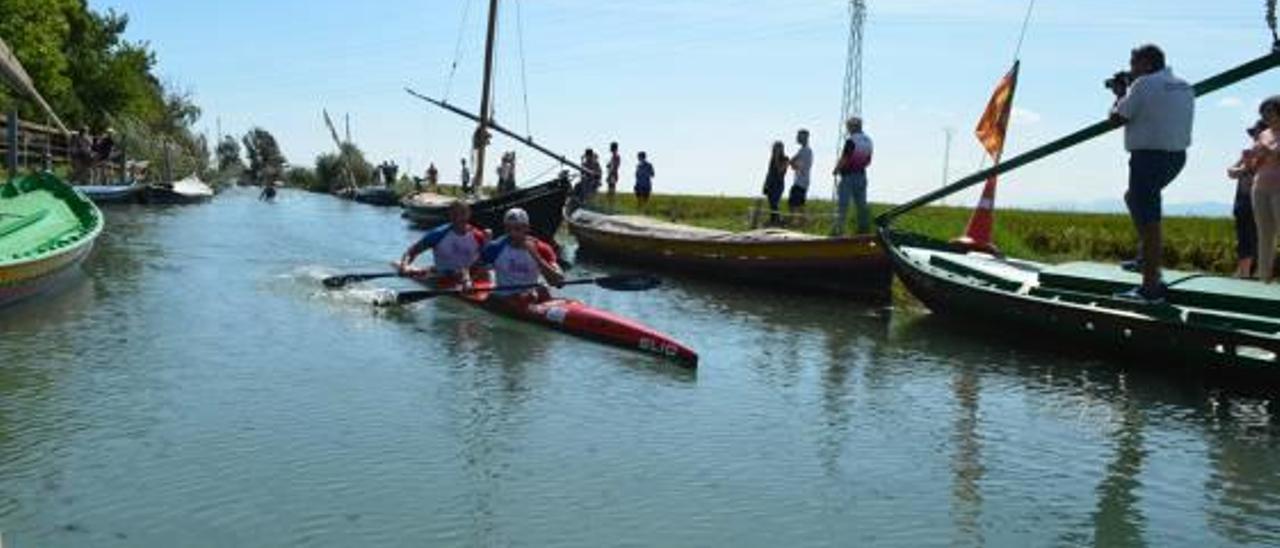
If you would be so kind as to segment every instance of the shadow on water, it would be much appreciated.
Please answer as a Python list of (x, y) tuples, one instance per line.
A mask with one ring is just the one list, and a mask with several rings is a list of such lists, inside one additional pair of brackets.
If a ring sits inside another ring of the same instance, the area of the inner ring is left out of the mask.
[[(1095, 507), (1085, 528), (1061, 535), (1060, 540), (1070, 545), (1146, 546), (1150, 533), (1144, 508), (1160, 500), (1142, 500), (1151, 487), (1142, 483), (1153, 447), (1145, 432), (1152, 421), (1174, 421), (1204, 437), (1210, 474), (1204, 485), (1208, 526), (1231, 543), (1274, 543), (1280, 540), (1280, 464), (1274, 453), (1280, 441), (1280, 410), (1271, 388), (1207, 384), (1200, 378), (1182, 379), (1140, 368), (1129, 372), (1119, 364), (1073, 349), (1060, 349), (1043, 340), (1001, 339), (998, 333), (982, 326), (965, 326), (931, 315), (904, 317), (896, 321), (891, 337), (895, 346), (927, 354), (947, 355), (947, 364), (956, 368), (951, 385), (957, 414), (953, 420), (952, 495), (954, 529), (960, 544), (983, 544), (981, 530), (983, 477), (981, 385), (984, 381), (1014, 384), (1039, 395), (1080, 394), (1104, 408), (1101, 422), (1112, 453), (1094, 489)], [(1008, 340), (1004, 347), (991, 342)]]

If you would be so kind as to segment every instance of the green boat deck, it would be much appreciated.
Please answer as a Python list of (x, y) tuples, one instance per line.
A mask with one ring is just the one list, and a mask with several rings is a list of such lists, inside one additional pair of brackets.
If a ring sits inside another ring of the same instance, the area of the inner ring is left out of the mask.
[(101, 222), (100, 216), (88, 201), (51, 175), (32, 175), (7, 184), (0, 184), (0, 266), (38, 260), (53, 255), (78, 243), (99, 229)]

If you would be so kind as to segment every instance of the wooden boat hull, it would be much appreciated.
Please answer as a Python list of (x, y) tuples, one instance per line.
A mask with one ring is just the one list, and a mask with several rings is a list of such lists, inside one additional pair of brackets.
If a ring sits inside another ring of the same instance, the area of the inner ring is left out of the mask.
[[(500, 315), (546, 327), (579, 337), (673, 361), (683, 367), (696, 368), (699, 359), (696, 352), (676, 339), (630, 319), (598, 309), (572, 299), (555, 298), (542, 302), (525, 302), (513, 303), (495, 298), (484, 292), (457, 295), (459, 300)], [(475, 280), (477, 287), (492, 287), (491, 280)], [(428, 284), (433, 288), (451, 287), (448, 282), (436, 282)]]
[(353, 192), (352, 199), (357, 202), (375, 206), (390, 207), (396, 206), (400, 204), (400, 200), (398, 196), (392, 189), (386, 188), (363, 188)]
[[(496, 237), (506, 231), (502, 219), (506, 211), (514, 207), (524, 208), (529, 214), (532, 230), (539, 238), (552, 242), (564, 219), (564, 207), (570, 188), (568, 181), (556, 180), (550, 182), (518, 190), (509, 194), (471, 202), (472, 222), (493, 232)], [(430, 205), (416, 205), (406, 200), (403, 217), (417, 228), (432, 228), (448, 222), (448, 201)]]
[(84, 185), (75, 187), (95, 203), (100, 205), (113, 204), (126, 204), (138, 202), (140, 193), (144, 191), (145, 185)]
[(0, 185), (0, 307), (24, 300), (54, 288), (76, 272), (77, 267), (90, 253), (103, 225), (103, 215), (88, 198), (50, 174), (38, 174), (19, 179), (10, 185)]
[[(1280, 293), (1226, 310), (1211, 303), (1233, 302), (1230, 294), (1206, 297), (1193, 292), (1178, 292), (1178, 284), (1225, 284), (1224, 279), (1192, 274), (1174, 276), (1170, 305), (1151, 305), (1114, 299), (1110, 283), (1079, 279), (1053, 280), (1054, 266), (1025, 262), (1001, 262), (986, 258), (967, 267), (965, 253), (946, 244), (882, 229), (881, 235), (896, 272), (908, 290), (935, 313), (971, 324), (1000, 325), (1019, 335), (1027, 334), (1061, 345), (1126, 356), (1136, 365), (1183, 371), (1194, 370), (1216, 378), (1280, 381), (1280, 307), (1272, 307)], [(999, 263), (1026, 270), (1038, 280), (1034, 282), (1000, 274), (999, 270), (982, 267)]]
[(868, 299), (887, 300), (892, 277), (891, 265), (875, 236), (758, 241), (707, 240), (653, 237), (603, 229), (577, 220), (585, 213), (576, 212), (569, 218), (569, 229), (578, 241), (580, 255), (731, 281), (750, 283), (788, 290), (845, 294)]

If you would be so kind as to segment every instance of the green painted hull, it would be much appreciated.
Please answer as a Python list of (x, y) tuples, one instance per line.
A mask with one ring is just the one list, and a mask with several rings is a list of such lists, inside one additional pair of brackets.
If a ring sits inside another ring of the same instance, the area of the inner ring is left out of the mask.
[(103, 226), (103, 215), (86, 196), (51, 174), (43, 173), (26, 176), (0, 186), (0, 307), (43, 292), (69, 276), (90, 251)]
[(1194, 371), (1215, 378), (1280, 381), (1280, 286), (1197, 273), (1165, 271), (1165, 281), (1170, 285), (1169, 304), (1153, 305), (1114, 298), (1116, 292), (1134, 287), (1140, 280), (1137, 274), (1122, 271), (1118, 266), (1093, 263), (1042, 264), (1024, 261), (994, 259), (987, 255), (967, 253), (942, 242), (885, 229), (880, 233), (903, 285), (934, 312), (976, 325), (999, 325), (1010, 333), (1006, 341), (1030, 339), (1058, 348), (1127, 355), (1131, 364), (1184, 373)]

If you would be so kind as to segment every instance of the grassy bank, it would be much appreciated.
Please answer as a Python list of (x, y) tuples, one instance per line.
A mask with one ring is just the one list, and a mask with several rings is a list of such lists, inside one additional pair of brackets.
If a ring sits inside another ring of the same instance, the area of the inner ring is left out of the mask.
[[(1135, 242), (1134, 230), (1127, 216), (1118, 214), (1074, 213), (1000, 209), (996, 213), (996, 245), (1007, 254), (1021, 258), (1053, 262), (1069, 260), (1093, 260), (1114, 262), (1133, 257)], [(1166, 236), (1166, 264), (1173, 268), (1229, 273), (1235, 269), (1235, 237), (1231, 218), (1210, 218), (1174, 217), (1166, 220), (1164, 228)], [(672, 195), (656, 195), (651, 198), (645, 213), (669, 221), (730, 230), (749, 230), (755, 198)], [(948, 239), (963, 233), (973, 208), (945, 207), (926, 207), (900, 219), (898, 226), (938, 238)], [(811, 219), (807, 225), (793, 229), (816, 234), (829, 234), (833, 223), (834, 202), (814, 199), (809, 205)], [(633, 196), (620, 194), (615, 205), (619, 213), (641, 213)], [(884, 211), (888, 205), (873, 204), (873, 213)]]

